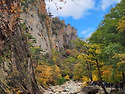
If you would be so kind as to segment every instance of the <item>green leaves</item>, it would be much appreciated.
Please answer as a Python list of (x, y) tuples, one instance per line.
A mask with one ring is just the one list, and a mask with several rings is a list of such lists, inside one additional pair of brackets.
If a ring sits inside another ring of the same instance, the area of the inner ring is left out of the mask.
[(125, 27), (124, 29), (125, 21), (125, 0), (122, 0), (121, 2), (116, 5), (116, 7), (112, 8), (111, 9), (109, 13), (104, 16), (104, 20), (99, 24), (98, 28), (92, 35), (89, 39), (89, 42), (92, 44), (96, 44), (100, 45), (101, 49), (100, 48), (101, 52), (102, 53), (98, 54), (97, 59), (101, 61), (102, 63), (103, 61), (103, 66), (111, 66), (112, 68), (112, 76), (110, 77), (115, 77), (112, 80), (114, 79), (114, 81), (118, 81), (119, 80), (115, 78), (121, 78), (121, 71), (125, 71), (124, 64), (124, 59), (121, 58), (123, 57), (119, 57), (123, 55), (124, 55), (125, 51), (125, 40), (124, 42), (125, 38), (125, 31), (124, 33)]

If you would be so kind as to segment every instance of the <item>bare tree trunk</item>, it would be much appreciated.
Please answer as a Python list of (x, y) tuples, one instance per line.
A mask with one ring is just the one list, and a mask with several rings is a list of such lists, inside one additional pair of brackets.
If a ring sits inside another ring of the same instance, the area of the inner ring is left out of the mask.
[(102, 89), (103, 89), (105, 94), (109, 94), (108, 93), (105, 88), (102, 82), (102, 80), (101, 73), (98, 61), (96, 58), (97, 69), (98, 68), (99, 77)]
[(124, 71), (122, 71), (123, 81), (125, 84), (125, 76)]
[(90, 64), (90, 77), (91, 81), (93, 81), (92, 72), (92, 66)]

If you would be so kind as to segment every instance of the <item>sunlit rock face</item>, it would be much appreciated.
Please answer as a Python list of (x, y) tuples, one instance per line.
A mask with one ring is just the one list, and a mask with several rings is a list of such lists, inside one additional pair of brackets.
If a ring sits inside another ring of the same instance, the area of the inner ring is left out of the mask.
[(42, 53), (44, 54), (48, 53), (51, 54), (53, 48), (54, 49), (55, 49), (59, 51), (64, 49), (67, 48), (73, 48), (74, 46), (71, 42), (71, 40), (75, 40), (77, 37), (77, 30), (69, 24), (67, 25), (65, 25), (65, 21), (64, 20), (60, 21), (58, 17), (53, 18), (53, 17), (47, 15), (46, 9), (45, 6), (44, 0), (40, 1), (38, 0), (38, 6), (30, 6), (33, 7), (32, 10), (29, 10), (26, 15), (26, 13), (22, 13), (21, 16), (21, 23), (25, 23), (28, 29), (28, 32), (36, 39), (36, 43), (33, 45), (40, 46), (43, 51)]

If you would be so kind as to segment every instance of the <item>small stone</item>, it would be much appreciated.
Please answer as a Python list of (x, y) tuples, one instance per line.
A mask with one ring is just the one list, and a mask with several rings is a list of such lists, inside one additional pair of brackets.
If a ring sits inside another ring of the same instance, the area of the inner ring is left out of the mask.
[(61, 93), (61, 91), (58, 92)]
[(63, 92), (68, 92), (65, 90), (63, 90)]

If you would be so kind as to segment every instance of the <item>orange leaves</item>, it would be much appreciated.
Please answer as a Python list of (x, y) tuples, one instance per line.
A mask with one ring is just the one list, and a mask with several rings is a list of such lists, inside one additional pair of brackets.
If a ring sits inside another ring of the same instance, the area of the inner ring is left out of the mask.
[[(7, 16), (7, 13), (12, 13), (8, 15), (11, 15), (15, 16), (15, 13), (16, 14), (20, 12), (18, 12), (20, 7), (18, 6), (20, 5), (18, 1), (14, 0), (16, 1), (5, 2), (7, 1), (3, 0), (0, 2), (0, 12), (2, 12), (6, 14)], [(17, 15), (16, 17), (18, 17)], [(14, 14), (14, 15), (13, 15), (13, 14)]]
[(12, 8), (13, 10), (17, 8), (13, 6), (11, 6), (11, 10)]
[(26, 14), (28, 10), (26, 8), (25, 12), (26, 10)]
[(3, 10), (0, 10), (0, 12), (3, 12)]
[(69, 49), (66, 50), (66, 55), (70, 55), (71, 54), (71, 50)]
[(14, 11), (12, 10), (8, 10), (12, 13)]
[(0, 5), (1, 4), (3, 3), (4, 5), (5, 1), (0, 1)]
[(14, 13), (17, 13), (17, 11), (14, 11)]
[(5, 1), (2, 2), (5, 3)]

